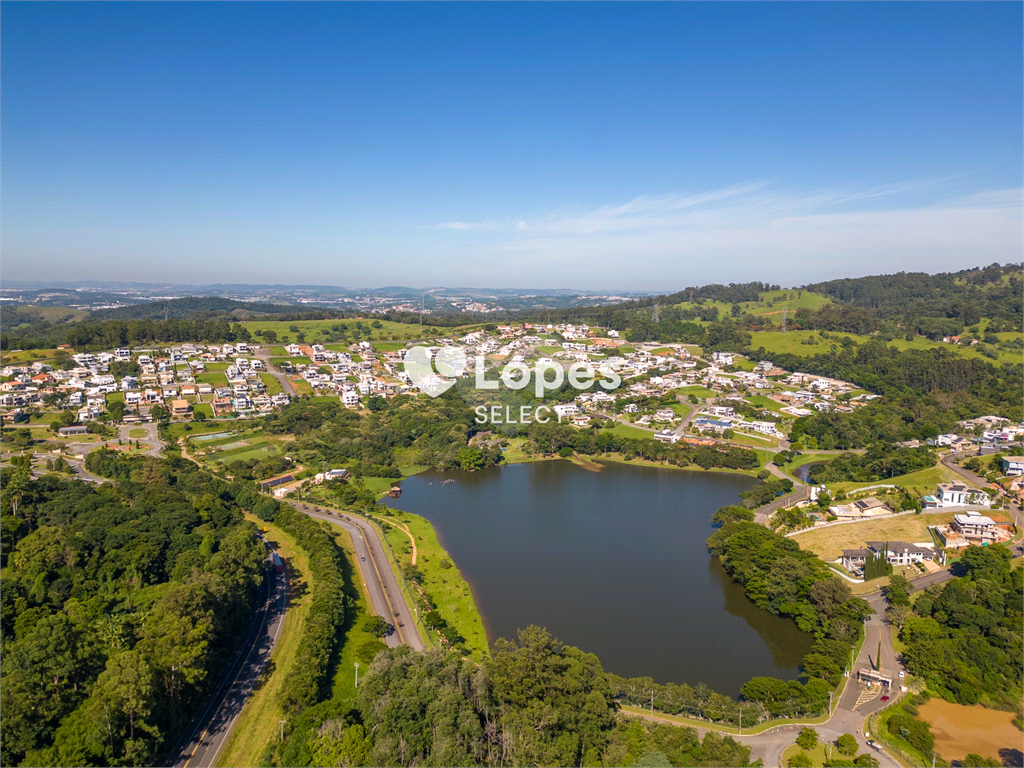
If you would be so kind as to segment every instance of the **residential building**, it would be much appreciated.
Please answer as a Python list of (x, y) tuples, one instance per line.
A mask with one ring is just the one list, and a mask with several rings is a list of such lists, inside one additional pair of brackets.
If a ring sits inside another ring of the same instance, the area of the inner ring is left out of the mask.
[(990, 504), (990, 498), (987, 492), (972, 488), (961, 482), (953, 482), (949, 483), (938, 483), (935, 497), (925, 496), (925, 506), (930, 508), (975, 505), (982, 505), (986, 506)]
[(174, 399), (171, 404), (171, 410), (172, 416), (179, 417), (187, 416), (189, 412), (189, 404), (186, 400), (180, 399)]
[(880, 515), (892, 514), (893, 510), (884, 503), (875, 497), (869, 497), (846, 504), (834, 505), (828, 507), (831, 513), (840, 519), (860, 519), (870, 517), (876, 517)]
[(1024, 474), (1024, 456), (1007, 456), (1002, 459), (1002, 471), (1005, 476), (1016, 476)]
[(950, 526), (952, 530), (965, 538), (991, 542), (997, 540), (996, 531), (997, 526), (994, 520), (975, 511), (955, 515)]
[(878, 558), (885, 552), (888, 561), (892, 566), (908, 565), (932, 559), (936, 554), (934, 547), (929, 545), (911, 543), (900, 541), (868, 541), (864, 549), (844, 550), (840, 562), (848, 571), (858, 574), (862, 573), (869, 552)]
[(558, 417), (560, 422), (564, 418), (573, 416), (578, 413), (579, 409), (578, 406), (572, 403), (564, 404), (555, 405), (552, 410)]

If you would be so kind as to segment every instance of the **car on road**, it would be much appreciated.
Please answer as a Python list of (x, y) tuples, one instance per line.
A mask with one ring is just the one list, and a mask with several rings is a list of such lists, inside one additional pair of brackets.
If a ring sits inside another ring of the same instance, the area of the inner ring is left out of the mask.
[(888, 701), (890, 697), (889, 695), (885, 695), (881, 697), (881, 701), (884, 702)]
[(905, 671), (901, 670), (900, 669), (898, 677), (903, 678), (905, 677)]
[(867, 742), (868, 746), (877, 751), (882, 751), (882, 747), (879, 743), (874, 740), (868, 740)]
[(366, 558), (361, 556), (360, 559), (363, 562), (365, 562)]

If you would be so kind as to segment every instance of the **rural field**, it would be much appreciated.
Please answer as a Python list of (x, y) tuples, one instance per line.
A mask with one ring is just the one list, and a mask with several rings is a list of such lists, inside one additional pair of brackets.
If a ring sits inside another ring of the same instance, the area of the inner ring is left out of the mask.
[[(348, 334), (348, 341), (384, 341), (410, 339), (417, 339), (424, 335), (441, 336), (463, 333), (470, 328), (479, 327), (480, 324), (450, 328), (432, 326), (427, 316), (423, 325), (395, 322), (369, 317), (360, 319), (297, 320), (293, 321), (263, 320), (245, 321), (241, 323), (253, 336), (253, 343), (260, 343), (262, 333), (273, 330), (277, 338), (276, 344), (296, 342), (298, 332), (303, 334), (305, 343), (325, 342), (339, 343), (338, 332), (344, 328)], [(360, 329), (359, 338), (353, 334)]]
[(979, 705), (967, 706), (951, 703), (939, 698), (933, 698), (919, 707), (921, 719), (928, 722), (935, 739), (935, 751), (948, 761), (961, 760), (970, 753), (1000, 760), (1003, 765), (1021, 765), (1022, 732), (1013, 724), (1014, 713), (991, 709)]
[[(848, 336), (858, 344), (863, 344), (873, 337), (851, 333), (833, 332), (829, 333), (830, 338), (822, 338), (819, 332), (804, 330), (792, 330), (785, 333), (781, 331), (752, 331), (751, 349), (762, 347), (770, 353), (790, 354), (805, 357), (828, 353), (833, 345), (839, 346), (839, 340)], [(888, 346), (901, 350), (914, 349), (922, 350), (931, 349), (943, 349), (955, 352), (965, 358), (992, 361), (972, 346), (963, 347), (932, 340), (922, 336), (916, 336), (913, 341), (908, 341), (904, 338), (897, 338), (887, 342)], [(1021, 353), (999, 348), (999, 363), (1019, 362)], [(808, 339), (814, 339), (814, 344), (802, 343)], [(1020, 334), (1008, 334), (1013, 339)]]

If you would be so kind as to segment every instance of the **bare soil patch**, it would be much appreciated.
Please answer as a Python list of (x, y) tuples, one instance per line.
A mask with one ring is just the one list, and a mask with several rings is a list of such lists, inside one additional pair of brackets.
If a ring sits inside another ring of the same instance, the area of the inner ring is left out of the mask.
[(1000, 751), (1015, 750), (1019, 754), (1024, 744), (1024, 734), (1012, 724), (1014, 713), (986, 708), (979, 705), (967, 706), (950, 703), (940, 698), (933, 698), (919, 708), (921, 720), (928, 722), (935, 737), (935, 749), (945, 760), (960, 760), (970, 753), (1001, 759)]

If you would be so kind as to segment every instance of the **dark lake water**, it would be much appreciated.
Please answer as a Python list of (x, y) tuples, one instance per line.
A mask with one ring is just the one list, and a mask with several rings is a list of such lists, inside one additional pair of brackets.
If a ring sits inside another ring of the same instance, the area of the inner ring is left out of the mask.
[(426, 473), (403, 480), (401, 498), (386, 503), (429, 518), (443, 544), (472, 588), (492, 643), (498, 637), (514, 638), (518, 629), (534, 624), (545, 627), (561, 641), (598, 655), (606, 670), (622, 676), (650, 676), (659, 682), (705, 683), (717, 691), (733, 695), (754, 675), (795, 678), (812, 637), (799, 631), (794, 623), (756, 608), (707, 551), (705, 540), (713, 531), (709, 517), (718, 507), (739, 501), (738, 494), (753, 485), (751, 478), (723, 473), (703, 473), (608, 463), (602, 472), (591, 472), (565, 460), (512, 465), (475, 472)]

